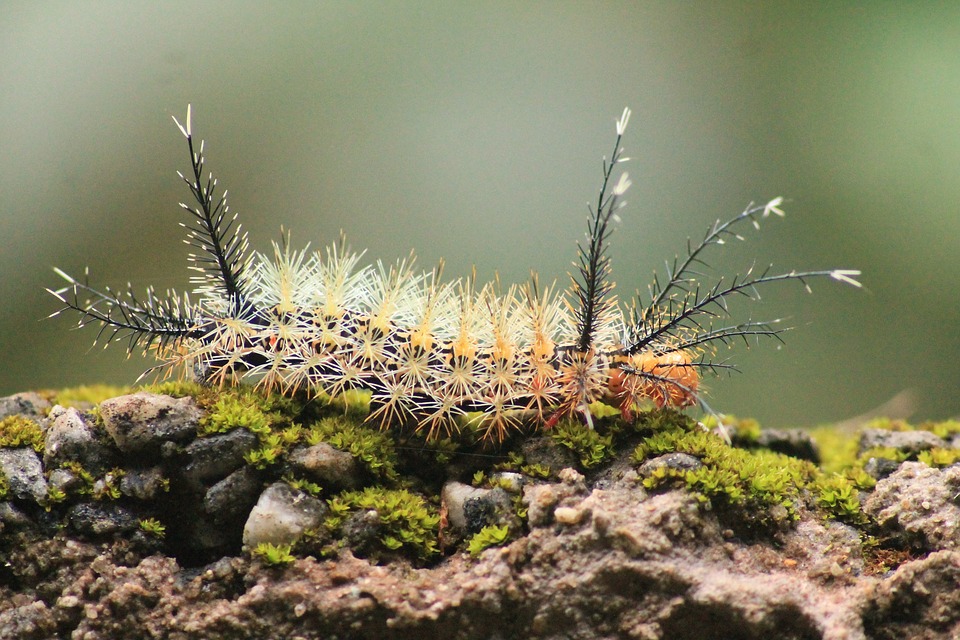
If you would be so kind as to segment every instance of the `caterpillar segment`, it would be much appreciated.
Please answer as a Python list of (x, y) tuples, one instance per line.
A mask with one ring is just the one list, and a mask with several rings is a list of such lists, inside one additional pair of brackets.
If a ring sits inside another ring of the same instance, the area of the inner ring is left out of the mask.
[(162, 297), (150, 289), (140, 298), (128, 284), (127, 290), (96, 289), (56, 269), (68, 284), (52, 292), (67, 310), (79, 312), (79, 325), (96, 324), (106, 344), (126, 337), (129, 350), (153, 351), (165, 370), (195, 371), (210, 384), (223, 385), (249, 380), (265, 391), (338, 395), (357, 388), (371, 393), (370, 420), (386, 428), (413, 427), (430, 439), (456, 435), (468, 430), (497, 443), (524, 427), (549, 428), (562, 418), (577, 417), (592, 426), (591, 403), (602, 402), (618, 408), (628, 420), (641, 404), (680, 408), (701, 404), (701, 373), (732, 369), (732, 365), (711, 359), (716, 346), (781, 336), (777, 321), (722, 324), (730, 315), (726, 301), (733, 296), (758, 297), (757, 288), (776, 282), (829, 278), (858, 287), (857, 271), (840, 270), (743, 273), (705, 287), (697, 283), (707, 250), (739, 236), (739, 228), (782, 213), (779, 198), (762, 206), (751, 205), (731, 220), (714, 224), (699, 243), (688, 243), (687, 252), (668, 263), (664, 279), (655, 278), (646, 295), (624, 311), (613, 293), (608, 245), (630, 182), (625, 172), (615, 175), (624, 158), (621, 143), (630, 113), (627, 109), (617, 122), (614, 152), (603, 164), (602, 188), (589, 213), (586, 242), (580, 244), (570, 287), (564, 293), (539, 285), (535, 273), (526, 285), (477, 284), (475, 277), (442, 281), (442, 265), (430, 272), (417, 271), (413, 255), (394, 264), (362, 264), (362, 254), (350, 249), (343, 238), (322, 250), (291, 250), (287, 233), (268, 256), (253, 252), (211, 174), (204, 179), (204, 145), (195, 148), (189, 107), (184, 125), (174, 119), (188, 143), (192, 169), (186, 181), (195, 203), (180, 206), (190, 214), (187, 242), (199, 251), (192, 258), (194, 300), (170, 290)]

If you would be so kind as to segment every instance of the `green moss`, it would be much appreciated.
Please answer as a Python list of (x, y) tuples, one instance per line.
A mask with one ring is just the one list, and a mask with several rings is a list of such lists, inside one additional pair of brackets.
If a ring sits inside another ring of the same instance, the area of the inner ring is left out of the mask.
[(731, 438), (746, 444), (756, 445), (759, 439), (762, 430), (759, 422), (751, 418), (739, 418), (730, 414), (725, 414), (718, 419), (716, 416), (710, 415), (705, 416), (700, 422), (709, 430), (716, 428), (721, 422), (727, 430)]
[(274, 431), (262, 431), (257, 433), (259, 440), (259, 447), (248, 451), (243, 455), (246, 462), (260, 469), (264, 469), (281, 461), (283, 455), (295, 444), (300, 440), (303, 430), (300, 425), (292, 425), (285, 429)]
[(100, 384), (94, 384), (62, 389), (54, 395), (52, 402), (61, 406), (83, 408), (98, 404), (104, 400), (128, 394), (133, 390), (129, 387)]
[(252, 556), (261, 560), (264, 564), (275, 567), (288, 565), (294, 562), (296, 559), (292, 552), (292, 545), (286, 544), (275, 545), (267, 542), (263, 542), (258, 544), (251, 552)]
[(352, 389), (344, 392), (334, 397), (329, 397), (323, 393), (318, 400), (335, 412), (359, 420), (363, 420), (369, 415), (370, 407), (371, 391)]
[(199, 398), (210, 391), (198, 383), (192, 381), (180, 380), (169, 380), (163, 382), (152, 384), (144, 385), (140, 388), (142, 391), (162, 395), (166, 395), (177, 398), (188, 397)]
[(214, 403), (200, 422), (199, 431), (200, 436), (210, 435), (227, 432), (239, 428), (244, 428), (258, 435), (268, 435), (274, 418), (265, 409), (263, 400), (252, 394), (245, 393), (239, 394), (225, 391)]
[(158, 520), (154, 518), (145, 518), (138, 521), (139, 528), (144, 532), (153, 537), (160, 539), (164, 538), (166, 533), (166, 527)]
[(97, 500), (116, 500), (121, 497), (120, 486), (121, 481), (126, 472), (121, 468), (114, 468), (108, 471), (98, 478), (82, 467), (80, 463), (75, 461), (66, 461), (60, 467), (73, 473), (80, 481), (80, 486), (72, 492), (77, 496), (90, 497)]
[(298, 478), (288, 474), (281, 479), (293, 488), (318, 498), (322, 493), (322, 487), (318, 484), (302, 478)]
[(397, 470), (398, 460), (393, 439), (390, 434), (363, 425), (350, 417), (325, 418), (311, 425), (305, 432), (305, 442), (311, 446), (322, 442), (342, 451), (348, 452), (366, 469), (375, 477), (383, 481), (394, 483), (400, 479)]
[(19, 447), (31, 447), (38, 453), (42, 453), (44, 448), (44, 439), (41, 427), (31, 419), (18, 415), (14, 415), (0, 420), (0, 447), (14, 448)]
[(88, 495), (92, 495), (95, 479), (93, 475), (83, 468), (79, 462), (73, 461), (66, 461), (60, 467), (71, 472), (80, 480), (81, 486), (76, 490), (76, 494), (84, 496)]
[(785, 517), (792, 520), (797, 518), (803, 490), (817, 476), (817, 470), (811, 463), (764, 449), (746, 450), (729, 446), (720, 437), (697, 428), (689, 430), (673, 428), (646, 438), (634, 451), (633, 460), (638, 463), (666, 453), (683, 452), (699, 458), (703, 466), (695, 470), (660, 468), (643, 480), (647, 489), (654, 489), (671, 480), (678, 480), (700, 495), (702, 500), (717, 505), (735, 506), (747, 522), (763, 524), (778, 524)]
[(862, 511), (856, 483), (846, 476), (838, 474), (823, 474), (815, 481), (814, 488), (818, 504), (836, 519), (853, 524), (866, 524), (867, 518)]
[(9, 491), (9, 487), (8, 482), (4, 473), (0, 470), (0, 502), (6, 499)]
[(821, 457), (821, 469), (827, 473), (840, 473), (852, 467), (856, 464), (859, 436), (855, 433), (836, 428), (829, 425), (815, 427), (810, 431), (810, 435), (816, 443)]
[(494, 469), (498, 471), (510, 471), (520, 473), (532, 478), (543, 479), (549, 478), (551, 474), (551, 470), (549, 466), (542, 464), (538, 464), (528, 463), (522, 453), (518, 451), (512, 451), (507, 454), (507, 460), (495, 465)]
[(385, 489), (381, 487), (368, 487), (362, 490), (342, 492), (328, 501), (330, 513), (325, 525), (335, 534), (351, 513), (359, 511), (375, 511), (379, 521), (378, 541), (384, 551), (401, 551), (425, 561), (439, 553), (438, 542), (439, 515), (422, 497), (404, 489)]
[(467, 550), (470, 555), (475, 558), (479, 557), (483, 550), (495, 546), (500, 546), (506, 543), (510, 538), (510, 531), (508, 526), (487, 525), (471, 537), (467, 544)]
[(932, 423), (927, 423), (921, 424), (918, 428), (924, 429), (930, 431), (939, 437), (946, 439), (950, 439), (954, 435), (960, 434), (960, 421), (956, 420), (947, 420), (942, 422)]
[(934, 449), (920, 452), (917, 456), (917, 460), (931, 467), (935, 467), (940, 468), (952, 465), (960, 459), (960, 449), (932, 448)]
[(563, 420), (551, 432), (551, 438), (557, 443), (571, 450), (578, 456), (580, 464), (584, 469), (590, 469), (609, 459), (614, 455), (613, 440), (613, 433), (602, 434), (598, 431), (576, 421), (570, 420)]
[(46, 511), (50, 511), (54, 505), (64, 502), (68, 495), (62, 490), (60, 488), (49, 485), (48, 486), (47, 494), (42, 503)]
[(106, 473), (100, 478), (93, 482), (92, 495), (94, 499), (103, 500), (116, 500), (121, 497), (120, 484), (122, 478), (126, 472), (120, 468), (114, 468)]

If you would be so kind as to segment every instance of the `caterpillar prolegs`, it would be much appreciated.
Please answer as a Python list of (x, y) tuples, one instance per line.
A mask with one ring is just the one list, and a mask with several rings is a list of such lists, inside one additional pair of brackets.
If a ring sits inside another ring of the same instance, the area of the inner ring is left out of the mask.
[(751, 269), (705, 287), (696, 280), (707, 250), (739, 235), (740, 228), (775, 214), (782, 217), (781, 198), (748, 207), (733, 219), (713, 224), (702, 239), (668, 264), (662, 280), (656, 277), (646, 292), (625, 309), (614, 296), (607, 242), (631, 180), (617, 166), (626, 161), (621, 144), (631, 111), (626, 108), (617, 123), (613, 154), (603, 162), (602, 188), (590, 212), (586, 241), (579, 244), (571, 285), (564, 293), (539, 285), (536, 276), (521, 286), (480, 285), (472, 278), (441, 281), (440, 270), (417, 272), (412, 257), (392, 264), (361, 265), (362, 253), (352, 251), (343, 239), (321, 251), (291, 250), (287, 236), (274, 245), (272, 257), (249, 251), (247, 239), (211, 174), (205, 174), (204, 144), (195, 145), (189, 105), (183, 125), (174, 118), (190, 149), (190, 173), (179, 175), (189, 187), (194, 203), (180, 205), (189, 215), (187, 242), (198, 251), (191, 256), (195, 299), (169, 290), (161, 297), (150, 287), (139, 297), (128, 283), (126, 290), (96, 289), (56, 269), (69, 285), (52, 292), (65, 306), (80, 313), (79, 325), (100, 324), (99, 340), (128, 339), (128, 349), (154, 350), (164, 366), (185, 365), (217, 384), (251, 378), (260, 389), (338, 395), (355, 388), (371, 392), (371, 419), (385, 426), (412, 426), (431, 438), (476, 428), (484, 438), (500, 442), (523, 423), (548, 427), (564, 416), (579, 416), (592, 426), (590, 404), (599, 401), (618, 407), (626, 418), (642, 403), (681, 408), (700, 402), (700, 373), (733, 368), (711, 358), (717, 345), (781, 335), (776, 321), (731, 321), (727, 301), (737, 294), (755, 300), (758, 287), (777, 282), (825, 277), (859, 287), (857, 271), (842, 269), (777, 273)]

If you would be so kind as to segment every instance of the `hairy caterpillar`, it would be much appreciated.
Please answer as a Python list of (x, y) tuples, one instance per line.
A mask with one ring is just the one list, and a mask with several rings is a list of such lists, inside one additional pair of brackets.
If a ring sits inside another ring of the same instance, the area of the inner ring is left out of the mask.
[(204, 179), (204, 144), (195, 147), (189, 105), (184, 125), (173, 118), (187, 142), (191, 160), (191, 174), (180, 174), (197, 204), (180, 204), (190, 215), (187, 242), (199, 251), (191, 256), (196, 300), (170, 290), (160, 297), (151, 287), (139, 298), (128, 283), (126, 291), (97, 290), (57, 269), (69, 285), (52, 292), (67, 308), (80, 312), (80, 327), (92, 321), (101, 325), (98, 339), (128, 338), (128, 348), (154, 349), (163, 366), (187, 365), (217, 385), (238, 378), (254, 378), (260, 388), (288, 393), (303, 389), (335, 395), (354, 388), (371, 391), (371, 418), (383, 425), (412, 425), (430, 438), (460, 432), (470, 414), (484, 438), (501, 441), (526, 419), (547, 427), (564, 416), (579, 415), (592, 426), (590, 404), (598, 400), (619, 408), (627, 419), (639, 403), (685, 407), (699, 402), (700, 372), (733, 368), (710, 358), (714, 346), (765, 336), (780, 337), (776, 321), (727, 323), (729, 298), (738, 294), (755, 300), (758, 286), (776, 282), (826, 277), (859, 287), (854, 270), (793, 271), (781, 273), (747, 271), (704, 288), (695, 279), (706, 250), (738, 236), (739, 227), (781, 212), (779, 197), (762, 206), (751, 205), (728, 222), (716, 222), (697, 245), (688, 243), (686, 255), (668, 263), (664, 281), (655, 278), (644, 299), (623, 310), (612, 292), (608, 238), (630, 184), (626, 173), (613, 176), (617, 165), (627, 160), (620, 145), (631, 112), (626, 108), (616, 124), (616, 140), (610, 160), (604, 159), (602, 187), (590, 214), (586, 243), (580, 243), (571, 286), (563, 295), (539, 286), (535, 276), (524, 286), (479, 285), (471, 278), (442, 283), (438, 272), (416, 272), (411, 259), (360, 267), (361, 254), (350, 250), (343, 239), (321, 251), (291, 250), (287, 238), (275, 244), (273, 258), (248, 251), (248, 241), (211, 174)]

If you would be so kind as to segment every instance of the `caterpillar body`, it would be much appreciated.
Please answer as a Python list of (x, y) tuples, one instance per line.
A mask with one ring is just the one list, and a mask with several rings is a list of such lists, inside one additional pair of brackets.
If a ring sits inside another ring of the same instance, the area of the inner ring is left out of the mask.
[(841, 269), (776, 273), (752, 269), (704, 288), (695, 280), (706, 250), (739, 236), (739, 227), (782, 213), (780, 197), (762, 206), (752, 205), (727, 222), (717, 221), (700, 241), (669, 263), (663, 280), (655, 278), (647, 297), (623, 309), (613, 292), (607, 243), (630, 182), (626, 173), (613, 174), (624, 159), (621, 142), (631, 112), (626, 108), (617, 123), (614, 152), (603, 164), (602, 187), (590, 212), (586, 241), (579, 244), (571, 286), (563, 293), (539, 285), (535, 275), (523, 286), (478, 285), (473, 278), (442, 282), (440, 270), (417, 272), (412, 257), (394, 264), (360, 265), (362, 253), (351, 251), (343, 239), (321, 251), (291, 250), (288, 235), (274, 245), (273, 258), (249, 251), (247, 239), (211, 174), (205, 174), (204, 143), (195, 146), (189, 105), (184, 124), (173, 118), (188, 143), (192, 171), (180, 175), (190, 189), (195, 204), (180, 204), (190, 215), (187, 242), (198, 250), (191, 256), (195, 299), (169, 290), (161, 297), (150, 287), (142, 297), (132, 290), (95, 289), (57, 269), (68, 285), (50, 292), (65, 305), (53, 315), (69, 309), (80, 313), (79, 325), (100, 324), (99, 340), (128, 339), (128, 349), (154, 350), (163, 367), (181, 365), (220, 385), (239, 379), (253, 379), (261, 389), (336, 395), (355, 388), (371, 392), (371, 419), (385, 426), (412, 426), (430, 438), (457, 434), (469, 426), (487, 439), (500, 442), (524, 423), (547, 427), (566, 416), (579, 416), (592, 426), (590, 404), (599, 401), (618, 407), (626, 419), (643, 402), (680, 408), (701, 403), (700, 374), (734, 367), (712, 359), (717, 345), (781, 335), (776, 321), (730, 321), (727, 300), (736, 295), (757, 298), (757, 288), (772, 283), (826, 277), (859, 287), (858, 271)]

